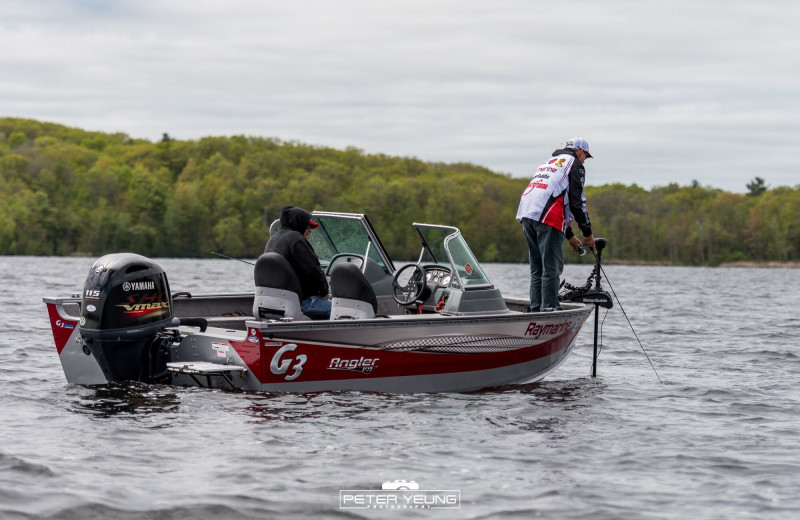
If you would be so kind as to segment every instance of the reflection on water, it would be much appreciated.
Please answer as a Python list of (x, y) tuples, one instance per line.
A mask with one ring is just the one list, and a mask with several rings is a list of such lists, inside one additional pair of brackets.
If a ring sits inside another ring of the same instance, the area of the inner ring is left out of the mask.
[(565, 381), (552, 381), (548, 380), (520, 385), (512, 385), (482, 390), (474, 393), (479, 394), (497, 393), (510, 394), (517, 393), (535, 396), (545, 402), (560, 401), (576, 401), (593, 398), (601, 394), (605, 386), (601, 379), (593, 378), (581, 378)]
[(130, 416), (136, 418), (150, 415), (176, 412), (180, 406), (180, 401), (173, 388), (155, 385), (148, 385), (136, 382), (124, 382), (83, 388), (77, 400), (73, 401), (72, 406), (74, 411), (88, 414), (98, 418), (108, 418), (118, 416)]
[(236, 396), (248, 403), (244, 410), (254, 423), (266, 423), (277, 421), (284, 423), (313, 421), (318, 419), (331, 420), (348, 420), (352, 421), (371, 420), (377, 415), (404, 406), (409, 413), (414, 413), (409, 408), (416, 404), (422, 403), (431, 398), (429, 394), (384, 394), (371, 392), (343, 391), (337, 392), (295, 394), (250, 392)]
[[(580, 414), (583, 409), (589, 410), (596, 405), (600, 396), (604, 393), (606, 386), (600, 379), (582, 378), (565, 381), (548, 381), (519, 385), (514, 385), (483, 390), (470, 394), (483, 397), (482, 401), (477, 404), (481, 411), (473, 415), (473, 420), (482, 421), (504, 432), (517, 431), (528, 431), (548, 434), (553, 439), (563, 438), (565, 430), (569, 430), (569, 423), (574, 422), (576, 413)], [(510, 406), (502, 407), (492, 406), (502, 396)]]

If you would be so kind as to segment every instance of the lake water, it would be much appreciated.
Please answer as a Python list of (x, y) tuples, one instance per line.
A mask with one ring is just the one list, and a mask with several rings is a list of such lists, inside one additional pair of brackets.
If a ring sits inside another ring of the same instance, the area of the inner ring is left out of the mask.
[[(799, 518), (800, 512), (800, 355), (800, 270), (606, 266), (606, 272), (662, 382), (657, 377), (618, 307), (601, 313), (603, 345), (596, 379), (590, 378), (593, 317), (581, 332), (572, 358), (542, 383), (466, 394), (396, 395), (350, 392), (297, 395), (229, 393), (192, 388), (134, 386), (94, 389), (66, 385), (41, 297), (79, 293), (93, 259), (21, 257), (0, 257), (0, 481), (0, 519), (373, 518), (731, 519)], [(416, 480), (422, 490), (459, 490), (461, 509), (340, 510), (340, 490), (374, 490), (393, 480)], [(252, 267), (231, 260), (163, 260), (173, 291), (214, 292), (252, 290)], [(486, 272), (507, 296), (527, 296), (527, 265), (489, 264)], [(566, 266), (566, 280), (581, 286), (590, 272), (589, 266)]]

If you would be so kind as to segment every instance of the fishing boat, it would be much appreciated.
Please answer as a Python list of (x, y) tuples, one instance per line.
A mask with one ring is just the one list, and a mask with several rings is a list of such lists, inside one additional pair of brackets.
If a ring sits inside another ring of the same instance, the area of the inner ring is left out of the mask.
[(526, 300), (504, 298), (487, 276), (457, 227), (417, 223), (411, 224), (422, 245), (418, 261), (404, 264), (393, 262), (365, 214), (313, 212), (318, 227), (309, 237), (332, 288), (331, 319), (313, 320), (301, 314), (300, 282), (285, 258), (268, 252), (255, 261), (253, 292), (222, 294), (172, 293), (166, 273), (155, 260), (131, 253), (115, 253), (98, 258), (89, 270), (82, 294), (45, 299), (56, 347), (68, 384), (101, 385), (125, 381), (265, 392), (312, 392), (349, 390), (401, 393), (428, 392), (462, 392), (541, 380), (564, 362), (574, 347), (579, 330), (597, 304), (598, 291), (593, 292), (594, 302), (575, 297), (546, 312), (527, 312)]

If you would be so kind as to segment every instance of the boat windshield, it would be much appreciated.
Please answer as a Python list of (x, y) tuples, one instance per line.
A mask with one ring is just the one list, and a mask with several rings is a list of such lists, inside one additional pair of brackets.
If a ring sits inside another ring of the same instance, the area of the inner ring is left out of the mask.
[[(366, 215), (337, 213), (313, 212), (313, 218), (319, 225), (314, 231), (310, 233), (308, 239), (317, 255), (324, 270), (335, 256), (340, 254), (365, 255), (370, 259), (376, 262), (385, 272), (390, 273), (394, 271), (394, 267), (384, 250)], [(270, 228), (270, 234), (274, 235), (280, 228), (279, 221), (274, 221)]]
[(449, 268), (454, 275), (451, 285), (460, 284), (464, 289), (493, 287), (491, 283), (458, 229), (453, 227), (414, 223), (414, 226), (422, 238), (423, 245), (435, 263)]

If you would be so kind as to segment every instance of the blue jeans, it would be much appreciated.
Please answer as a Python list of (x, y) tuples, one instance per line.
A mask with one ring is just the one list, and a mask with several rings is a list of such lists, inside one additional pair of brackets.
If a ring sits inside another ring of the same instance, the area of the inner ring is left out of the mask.
[(332, 300), (330, 299), (323, 299), (316, 296), (312, 296), (301, 301), (301, 310), (303, 314), (311, 318), (320, 318), (329, 319), (331, 314)]
[(564, 264), (563, 257), (563, 241), (565, 237), (564, 233), (548, 225), (523, 217), (522, 224), (529, 251), (530, 271), (530, 291), (531, 311), (538, 311), (558, 307), (558, 294), (560, 279)]

